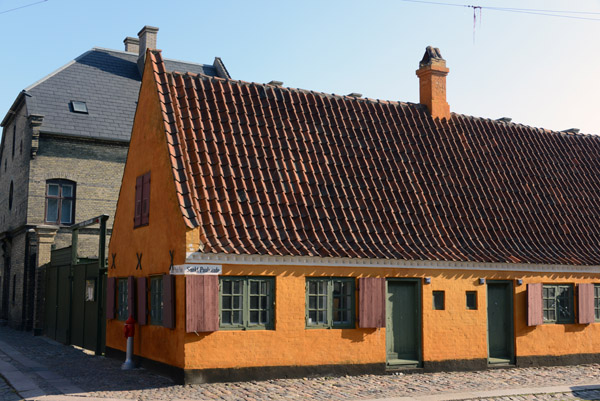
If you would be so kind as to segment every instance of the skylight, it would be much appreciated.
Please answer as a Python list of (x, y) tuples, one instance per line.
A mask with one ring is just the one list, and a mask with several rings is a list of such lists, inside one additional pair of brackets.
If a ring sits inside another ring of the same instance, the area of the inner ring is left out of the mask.
[(71, 101), (72, 111), (77, 113), (81, 113), (88, 114), (88, 111), (86, 103), (81, 101)]

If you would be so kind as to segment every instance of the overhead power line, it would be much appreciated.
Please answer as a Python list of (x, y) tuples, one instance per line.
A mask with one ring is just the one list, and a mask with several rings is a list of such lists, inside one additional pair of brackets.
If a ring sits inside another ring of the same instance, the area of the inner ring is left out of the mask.
[(4, 14), (7, 13), (21, 9), (32, 6), (48, 1), (49, 0), (43, 0), (39, 1), (22, 6), (11, 9), (0, 11), (0, 14)]
[(522, 8), (500, 7), (484, 6), (480, 6), (464, 4), (458, 4), (432, 1), (422, 0), (401, 0), (399, 1), (407, 2), (434, 5), (457, 7), (470, 8), (474, 10), (480, 10), (487, 9), (485, 10), (508, 12), (535, 15), (546, 16), (560, 18), (564, 18), (596, 21), (600, 21), (600, 18), (585, 17), (585, 15), (600, 15), (600, 12), (573, 11), (569, 10), (532, 9)]

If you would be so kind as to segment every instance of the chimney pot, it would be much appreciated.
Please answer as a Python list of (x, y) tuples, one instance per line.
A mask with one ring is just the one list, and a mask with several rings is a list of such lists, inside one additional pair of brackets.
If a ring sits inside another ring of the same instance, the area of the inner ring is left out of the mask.
[(147, 49), (157, 49), (157, 33), (159, 28), (151, 26), (146, 25), (138, 32), (139, 44), (139, 54), (137, 63), (140, 76), (143, 72), (146, 52)]
[(126, 52), (136, 53), (139, 54), (139, 39), (137, 38), (130, 37), (126, 37), (123, 42), (124, 42)]
[(446, 100), (446, 77), (449, 71), (439, 49), (428, 46), (422, 59), (419, 64), (419, 68), (416, 72), (420, 82), (420, 103), (426, 106), (430, 114), (434, 118), (444, 118), (449, 119), (451, 115), (449, 105)]

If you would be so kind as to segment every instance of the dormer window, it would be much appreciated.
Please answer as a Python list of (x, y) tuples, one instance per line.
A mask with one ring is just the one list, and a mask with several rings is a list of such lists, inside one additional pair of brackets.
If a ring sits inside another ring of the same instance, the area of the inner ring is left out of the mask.
[(88, 114), (88, 109), (86, 103), (87, 102), (77, 101), (71, 101), (71, 107), (73, 112), (77, 113)]

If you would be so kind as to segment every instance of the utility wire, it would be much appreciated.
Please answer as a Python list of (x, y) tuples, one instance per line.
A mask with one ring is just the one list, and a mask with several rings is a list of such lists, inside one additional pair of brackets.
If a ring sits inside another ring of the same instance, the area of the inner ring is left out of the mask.
[(485, 9), (495, 11), (499, 11), (546, 16), (561, 18), (565, 18), (585, 20), (600, 21), (600, 18), (595, 18), (572, 15), (564, 15), (567, 14), (594, 15), (600, 15), (600, 12), (591, 12), (577, 11), (559, 10), (537, 9), (516, 8), (484, 6), (479, 6), (464, 4), (457, 4), (440, 2), (423, 0), (401, 0), (399, 1), (424, 4), (448, 6), (456, 7), (469, 8), (476, 10), (480, 10)]
[(49, 0), (42, 0), (40, 1), (39, 1), (22, 6), (11, 9), (0, 11), (0, 14), (3, 14), (18, 10), (24, 8), (39, 4), (45, 2)]

